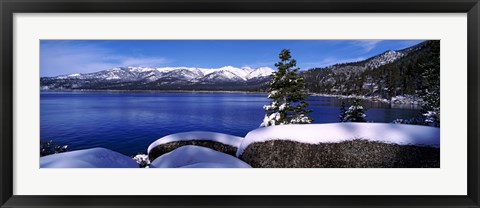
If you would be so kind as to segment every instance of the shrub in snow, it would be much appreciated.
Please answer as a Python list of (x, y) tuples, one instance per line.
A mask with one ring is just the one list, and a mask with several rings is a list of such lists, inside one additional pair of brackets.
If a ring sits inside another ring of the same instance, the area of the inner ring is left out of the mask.
[(40, 156), (45, 156), (47, 155), (60, 153), (68, 151), (68, 145), (58, 145), (53, 142), (53, 140), (49, 140), (47, 141), (40, 141)]
[(311, 144), (285, 140), (270, 140), (270, 141), (251, 143), (239, 158), (256, 168), (436, 168), (440, 167), (440, 152), (439, 148), (423, 146), (403, 145), (363, 140), (350, 140), (337, 143), (327, 143)]
[(392, 123), (397, 124), (410, 124), (410, 120), (406, 119), (396, 119), (392, 121)]
[(407, 124), (420, 125), (424, 125), (424, 121), (421, 119), (417, 117), (409, 119), (396, 119), (392, 121), (392, 123), (397, 124)]
[(278, 68), (278, 71), (272, 73), (272, 78), (269, 83), (268, 98), (272, 99), (269, 105), (263, 107), (266, 112), (264, 119), (260, 126), (261, 127), (288, 124), (307, 124), (313, 121), (307, 114), (311, 111), (305, 109), (309, 104), (305, 100), (308, 95), (305, 86), (305, 81), (302, 76), (297, 73), (299, 69), (296, 65), (296, 60), (291, 58), (290, 52), (287, 48), (281, 51), (279, 56), (281, 60), (274, 65)]
[(188, 146), (183, 146), (176, 149), (157, 158), (150, 164), (150, 168), (250, 168), (251, 166), (237, 158), (227, 154), (213, 150), (209, 148), (191, 145), (186, 145)]
[(433, 109), (432, 111), (428, 111), (422, 114), (423, 115), (425, 120), (424, 121), (426, 125), (439, 127), (440, 125), (440, 110), (438, 109)]
[(150, 163), (150, 159), (149, 161), (148, 155), (144, 154), (139, 154), (135, 155), (132, 159), (136, 161), (140, 168), (144, 168), (148, 166)]
[(108, 149), (102, 148), (90, 148), (92, 149), (79, 150), (61, 153), (40, 157), (40, 167), (43, 168), (138, 168), (138, 164), (131, 158), (114, 151)]
[(184, 132), (165, 136), (157, 140), (151, 144), (148, 148), (148, 155), (151, 162), (156, 158), (177, 148), (187, 145), (194, 145), (207, 147), (230, 155), (235, 155), (237, 148), (240, 144), (243, 139), (244, 138), (221, 133), (210, 132), (196, 131), (190, 132)]
[(366, 122), (366, 117), (365, 110), (361, 103), (362, 102), (358, 99), (354, 99), (350, 107), (347, 109), (345, 109), (345, 105), (342, 101), (341, 111), (342, 111), (339, 117), (341, 122)]

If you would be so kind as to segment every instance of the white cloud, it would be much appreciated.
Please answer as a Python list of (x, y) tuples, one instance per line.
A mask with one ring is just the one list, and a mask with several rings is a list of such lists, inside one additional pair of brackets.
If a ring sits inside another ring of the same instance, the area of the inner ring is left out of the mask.
[(331, 65), (343, 63), (347, 63), (361, 61), (367, 59), (364, 57), (344, 58), (331, 57), (327, 57), (318, 62), (309, 62), (303, 63), (301, 68), (305, 70), (312, 68), (319, 67), (326, 67)]
[(402, 40), (404, 41), (400, 41), (400, 42), (402, 49), (405, 48), (407, 48), (420, 43), (421, 42), (426, 41), (424, 40)]
[(363, 51), (364, 52), (368, 52), (375, 48), (378, 44), (382, 42), (384, 40), (357, 40), (352, 42), (356, 46), (360, 47)]
[(159, 57), (142, 57), (138, 58), (126, 57), (125, 58), (121, 60), (122, 65), (125, 66), (157, 66), (161, 64), (168, 63), (169, 63), (169, 60), (165, 58)]
[(54, 76), (63, 74), (82, 73), (87, 73), (100, 71), (119, 66), (148, 66), (153, 67), (172, 62), (170, 60), (164, 57), (148, 57), (139, 55), (131, 56), (118, 55), (113, 50), (99, 46), (99, 45), (76, 43), (72, 41), (61, 41), (59, 42), (50, 42), (47, 44), (42, 44), (40, 56), (40, 68), (41, 76)]

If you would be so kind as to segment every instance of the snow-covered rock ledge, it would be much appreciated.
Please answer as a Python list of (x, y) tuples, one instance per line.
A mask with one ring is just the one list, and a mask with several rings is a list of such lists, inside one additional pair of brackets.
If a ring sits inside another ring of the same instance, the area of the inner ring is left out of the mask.
[(182, 146), (189, 145), (194, 145), (207, 147), (217, 151), (229, 154), (234, 156), (244, 137), (240, 137), (221, 133), (201, 131), (192, 131), (190, 132), (185, 132), (168, 135), (157, 140), (150, 144), (147, 150), (150, 160), (152, 161), (158, 157), (173, 150)]
[(262, 142), (274, 140), (284, 140), (293, 141), (310, 144), (329, 143), (337, 143), (345, 141), (358, 139), (403, 145), (414, 145), (439, 147), (440, 143), (440, 129), (433, 127), (414, 125), (379, 123), (330, 123), (328, 124), (288, 125), (274, 126), (256, 129), (248, 133), (239, 146), (236, 155), (240, 156), (249, 145), (256, 142)]

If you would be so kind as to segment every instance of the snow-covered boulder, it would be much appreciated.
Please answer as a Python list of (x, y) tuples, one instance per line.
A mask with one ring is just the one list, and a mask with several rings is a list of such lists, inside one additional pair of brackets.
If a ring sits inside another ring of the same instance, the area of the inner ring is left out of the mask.
[(187, 145), (194, 145), (207, 147), (221, 152), (229, 154), (234, 156), (237, 151), (238, 146), (242, 143), (243, 137), (240, 137), (221, 133), (201, 131), (193, 131), (189, 132), (185, 132), (168, 135), (157, 140), (150, 144), (147, 151), (151, 162), (158, 157), (179, 147)]
[(183, 146), (176, 149), (157, 158), (150, 164), (150, 168), (250, 168), (251, 166), (237, 158), (233, 156), (204, 147), (191, 145), (186, 145), (188, 146)]
[(129, 157), (108, 149), (102, 148), (90, 148), (92, 149), (79, 150), (61, 153), (40, 157), (40, 167), (43, 168), (138, 168), (139, 166), (133, 159)]
[(287, 140), (310, 144), (327, 143), (336, 143), (350, 140), (359, 139), (404, 145), (440, 146), (440, 128), (426, 126), (384, 123), (329, 123), (327, 124), (311, 124), (297, 125), (293, 124), (289, 125), (274, 126), (256, 129), (248, 133), (238, 148), (236, 155), (240, 156), (248, 145), (257, 142), (262, 142), (272, 140)]
[(270, 168), (420, 168), (424, 167), (433, 168), (440, 168), (440, 151), (439, 147), (440, 137), (440, 129), (431, 127), (397, 124), (353, 123), (336, 123), (332, 124), (316, 124), (275, 126), (256, 129), (248, 133), (237, 152), (238, 157), (253, 167)]

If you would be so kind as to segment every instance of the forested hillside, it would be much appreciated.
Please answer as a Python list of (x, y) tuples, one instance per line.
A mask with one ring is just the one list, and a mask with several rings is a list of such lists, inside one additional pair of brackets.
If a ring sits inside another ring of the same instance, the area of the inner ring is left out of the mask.
[(358, 62), (333, 65), (325, 68), (316, 68), (309, 70), (303, 72), (308, 88), (311, 93), (320, 93), (342, 95), (353, 95), (374, 96), (387, 99), (399, 95), (409, 95), (420, 96), (428, 91), (432, 93), (435, 82), (439, 82), (440, 66), (440, 41), (435, 40), (433, 41), (426, 41), (406, 49), (395, 51), (389, 51), (366, 60)]

